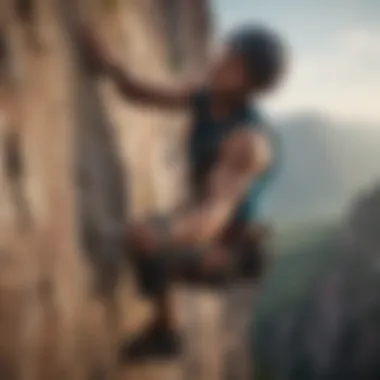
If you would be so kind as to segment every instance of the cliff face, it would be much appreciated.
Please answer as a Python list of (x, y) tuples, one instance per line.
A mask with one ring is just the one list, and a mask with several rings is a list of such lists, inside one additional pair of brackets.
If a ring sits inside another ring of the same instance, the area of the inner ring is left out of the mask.
[(258, 378), (293, 379), (299, 376), (316, 379), (349, 378), (362, 379), (377, 379), (379, 375), (379, 341), (380, 331), (379, 306), (379, 251), (380, 243), (378, 229), (380, 218), (380, 189), (378, 185), (363, 194), (353, 203), (350, 212), (342, 223), (320, 239), (300, 244), (298, 249), (291, 254), (281, 257), (261, 288), (259, 298), (255, 310), (255, 318), (252, 324), (253, 328), (251, 359), (254, 356)]
[[(7, 32), (6, 42), (8, 70), (2, 71), (0, 140), (5, 149), (1, 149), (0, 192), (0, 245), (2, 265), (0, 280), (0, 373), (25, 379), (58, 379), (62, 374), (71, 379), (86, 379), (113, 372), (113, 345), (119, 337), (120, 320), (124, 321), (126, 317), (113, 286), (106, 287), (106, 297), (93, 296), (100, 271), (93, 271), (109, 263), (110, 251), (117, 258), (123, 252), (120, 243), (107, 240), (110, 236), (102, 233), (111, 225), (121, 225), (127, 218), (172, 207), (181, 195), (183, 164), (181, 144), (186, 131), (186, 115), (172, 115), (126, 103), (107, 81), (95, 82), (85, 74), (76, 59), (72, 31), (72, 7), (75, 2), (46, 0), (2, 2), (1, 25)], [(126, 66), (140, 79), (170, 85), (185, 77), (202, 64), (207, 30), (197, 27), (198, 20), (207, 18), (204, 2), (191, 0), (178, 2), (174, 16), (181, 15), (181, 25), (177, 24), (161, 3), (153, 0), (132, 0), (127, 2), (91, 0), (82, 4), (84, 13), (95, 19), (111, 43), (123, 52)], [(16, 136), (13, 150), (22, 163), (23, 171), (10, 176), (8, 165), (9, 135)], [(179, 53), (173, 35), (168, 28), (182, 31)], [(111, 260), (111, 270), (120, 267), (119, 262)], [(101, 278), (101, 284), (110, 285), (106, 278)]]

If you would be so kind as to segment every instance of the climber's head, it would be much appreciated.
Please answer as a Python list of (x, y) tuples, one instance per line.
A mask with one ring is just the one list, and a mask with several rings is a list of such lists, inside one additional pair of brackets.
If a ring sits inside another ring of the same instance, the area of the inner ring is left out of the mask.
[(273, 89), (277, 86), (285, 71), (287, 58), (286, 50), (282, 41), (275, 33), (262, 27), (251, 27), (247, 26), (239, 29), (231, 34), (227, 41), (226, 48), (221, 57), (213, 68), (211, 76), (211, 86), (214, 90), (222, 93), (226, 95), (235, 96), (246, 97), (250, 95), (258, 95)]

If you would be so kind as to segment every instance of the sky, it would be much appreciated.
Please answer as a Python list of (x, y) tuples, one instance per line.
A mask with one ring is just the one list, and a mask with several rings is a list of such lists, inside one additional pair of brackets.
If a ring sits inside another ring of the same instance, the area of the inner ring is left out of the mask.
[(212, 0), (216, 23), (217, 36), (223, 35), (237, 25), (253, 21), (266, 24), (283, 35), (290, 47), (291, 55), (291, 69), (284, 86), (266, 105), (279, 114), (302, 111), (321, 112), (341, 120), (364, 122), (380, 127), (380, 0)]

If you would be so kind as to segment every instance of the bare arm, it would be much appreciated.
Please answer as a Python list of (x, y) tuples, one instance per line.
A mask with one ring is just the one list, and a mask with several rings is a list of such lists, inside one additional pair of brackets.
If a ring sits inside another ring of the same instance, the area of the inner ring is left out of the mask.
[(247, 131), (239, 131), (226, 141), (221, 153), (220, 160), (214, 171), (210, 175), (208, 186), (208, 193), (204, 200), (173, 222), (172, 233), (173, 240), (183, 244), (202, 244), (212, 241), (224, 228), (254, 179), (267, 168), (271, 160), (269, 145), (264, 135)]
[(187, 107), (190, 103), (191, 97), (193, 90), (190, 88), (162, 88), (142, 83), (131, 76), (113, 56), (108, 50), (102, 42), (100, 36), (96, 36), (94, 32), (88, 28), (83, 28), (80, 38), (81, 38), (82, 51), (85, 56), (85, 62), (90, 66), (93, 71), (107, 75), (115, 84), (123, 96), (129, 100), (147, 105), (172, 109), (179, 109)]
[(150, 85), (144, 84), (134, 79), (124, 70), (119, 65), (112, 63), (107, 66), (106, 72), (116, 85), (123, 96), (130, 100), (148, 105), (153, 106), (171, 109), (179, 109), (189, 107), (192, 91), (193, 90), (186, 88), (163, 88)]

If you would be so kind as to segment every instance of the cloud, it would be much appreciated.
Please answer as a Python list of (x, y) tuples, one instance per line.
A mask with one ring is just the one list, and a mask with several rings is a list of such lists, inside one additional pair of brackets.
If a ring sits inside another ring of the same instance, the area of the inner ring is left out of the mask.
[(305, 108), (326, 112), (344, 119), (356, 119), (380, 124), (380, 115), (378, 101), (380, 90), (380, 33), (360, 28), (354, 28), (337, 33), (323, 52), (308, 53), (302, 52), (295, 57), (292, 74), (284, 91), (271, 104), (280, 111), (299, 110)]
[(270, 101), (270, 108), (282, 112), (301, 111), (305, 109), (328, 113), (341, 119), (356, 120), (379, 124), (380, 129), (380, 115), (378, 103), (380, 91), (380, 31), (378, 20), (380, 2), (373, 0), (311, 0), (307, 1), (293, 0), (286, 2), (278, 0), (260, 0), (252, 2), (251, 0), (213, 0), (215, 14), (219, 22), (220, 30), (225, 31), (234, 25), (248, 19), (262, 19), (280, 30), (289, 40), (292, 47), (293, 64), (290, 76), (282, 92)]
[(339, 39), (341, 45), (341, 49), (346, 52), (350, 54), (367, 54), (371, 55), (376, 54), (380, 54), (380, 32), (371, 31), (364, 28), (353, 28), (342, 33)]

